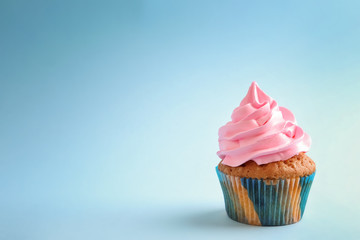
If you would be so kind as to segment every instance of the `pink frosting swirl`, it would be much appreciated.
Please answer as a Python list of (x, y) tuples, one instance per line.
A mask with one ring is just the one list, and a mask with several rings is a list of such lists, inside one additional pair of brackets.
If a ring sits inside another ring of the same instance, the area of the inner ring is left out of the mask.
[(295, 117), (288, 109), (278, 106), (277, 102), (263, 92), (258, 86), (256, 82), (253, 82), (250, 87), (246, 96), (241, 102), (239, 107), (234, 110), (231, 117), (232, 121), (223, 126), (219, 130), (219, 143), (220, 151), (217, 152), (218, 156), (223, 160), (222, 163), (229, 166), (234, 167), (238, 166), (250, 160), (254, 161), (259, 165), (288, 159), (301, 152), (306, 152), (310, 149), (311, 139), (296, 123)]

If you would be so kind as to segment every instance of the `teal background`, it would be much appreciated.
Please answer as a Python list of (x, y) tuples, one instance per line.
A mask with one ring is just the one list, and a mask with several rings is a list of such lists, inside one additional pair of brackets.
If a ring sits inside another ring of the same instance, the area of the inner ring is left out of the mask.
[[(358, 225), (360, 191), (358, 186), (360, 115), (360, 3), (355, 1), (100, 1), (2, 1), (0, 7), (0, 239), (238, 239), (242, 238), (261, 239), (358, 239), (360, 234)], [(309, 154), (317, 164), (317, 172), (302, 222), (291, 226), (261, 228), (238, 224), (227, 218), (215, 168), (218, 162), (217, 129), (230, 120), (231, 111), (240, 103), (252, 81), (257, 81), (260, 87), (281, 105), (292, 110), (299, 124), (314, 140)]]

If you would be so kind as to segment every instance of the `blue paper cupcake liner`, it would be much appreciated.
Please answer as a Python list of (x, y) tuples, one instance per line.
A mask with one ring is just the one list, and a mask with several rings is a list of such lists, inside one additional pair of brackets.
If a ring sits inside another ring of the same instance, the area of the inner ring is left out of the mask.
[(224, 196), (226, 212), (231, 219), (246, 224), (264, 226), (278, 226), (290, 224), (298, 222), (303, 216), (307, 199), (316, 172), (308, 176), (294, 178), (271, 180), (248, 178), (242, 178), (222, 173), (216, 166), (216, 170)]

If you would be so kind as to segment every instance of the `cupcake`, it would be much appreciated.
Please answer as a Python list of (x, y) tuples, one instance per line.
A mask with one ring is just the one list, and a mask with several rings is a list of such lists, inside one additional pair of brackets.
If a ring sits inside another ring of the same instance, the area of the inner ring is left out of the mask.
[(292, 224), (298, 222), (303, 216), (308, 195), (314, 178), (316, 167), (312, 159), (305, 154), (310, 149), (311, 139), (296, 123), (295, 117), (288, 109), (278, 106), (277, 102), (267, 95), (258, 87), (257, 82), (252, 82), (247, 94), (238, 107), (233, 111), (230, 121), (219, 129), (219, 150), (216, 154), (222, 159), (216, 170), (224, 196), (226, 212), (231, 219), (243, 223), (262, 226), (272, 226)]

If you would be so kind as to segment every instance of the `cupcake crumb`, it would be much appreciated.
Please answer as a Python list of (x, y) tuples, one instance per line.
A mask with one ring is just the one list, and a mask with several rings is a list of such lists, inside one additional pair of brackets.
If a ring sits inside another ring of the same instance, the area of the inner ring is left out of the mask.
[(283, 161), (274, 162), (267, 164), (262, 165), (258, 165), (253, 161), (249, 161), (240, 166), (236, 167), (232, 167), (225, 165), (220, 162), (217, 168), (223, 173), (234, 176), (251, 178), (266, 179), (290, 178), (307, 176), (312, 174), (316, 170), (316, 166), (313, 160), (304, 153), (301, 153)]

